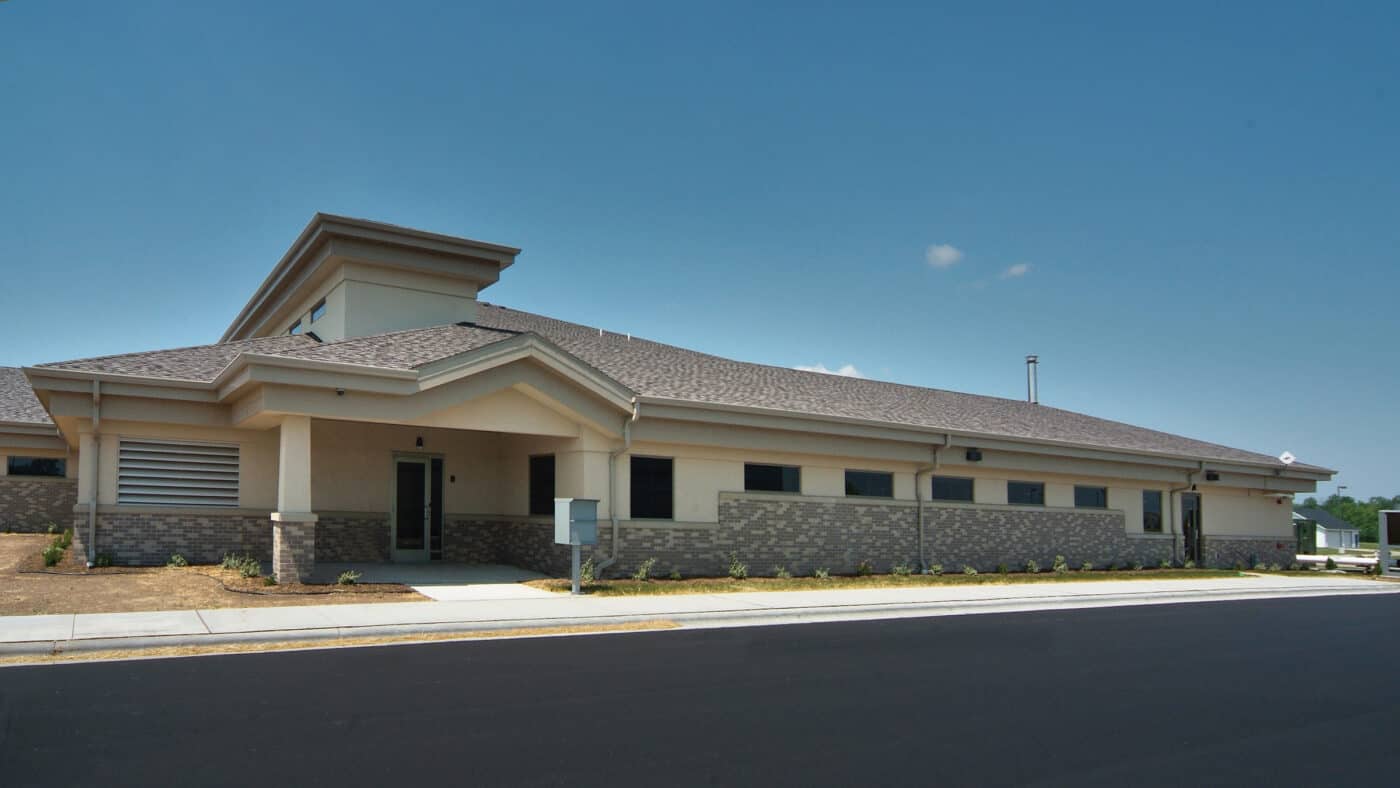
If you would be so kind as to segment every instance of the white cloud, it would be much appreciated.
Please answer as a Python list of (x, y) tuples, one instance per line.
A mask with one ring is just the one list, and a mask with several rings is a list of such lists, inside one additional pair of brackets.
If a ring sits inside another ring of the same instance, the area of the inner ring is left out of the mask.
[(964, 256), (964, 252), (949, 244), (935, 244), (929, 246), (926, 251), (926, 260), (929, 265), (937, 269), (946, 269), (960, 261)]
[(1006, 268), (998, 277), (1004, 280), (1023, 277), (1030, 271), (1031, 267), (1029, 263), (1017, 263)]
[(794, 368), (798, 370), (855, 378), (864, 378), (865, 376), (853, 364), (846, 364), (834, 370), (826, 367), (822, 362), (809, 366), (801, 365)]

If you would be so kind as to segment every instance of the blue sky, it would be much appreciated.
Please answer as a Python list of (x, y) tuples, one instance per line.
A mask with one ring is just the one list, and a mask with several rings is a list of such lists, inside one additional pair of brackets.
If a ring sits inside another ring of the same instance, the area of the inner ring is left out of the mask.
[(214, 341), (315, 210), (344, 213), (524, 247), (524, 254), (484, 299), (749, 361), (855, 369), (869, 377), (995, 395), (1024, 397), (1024, 353), (1040, 353), (1043, 403), (1338, 468), (1351, 495), (1396, 495), (1400, 376), (1400, 46), (1400, 10), (1393, 4), (1170, 4), (1129, 10), (1116, 3), (900, 5), (607, 4), (6, 2), (0, 3), (0, 268), (0, 306), (12, 333), (0, 346), (0, 364), (11, 365)]

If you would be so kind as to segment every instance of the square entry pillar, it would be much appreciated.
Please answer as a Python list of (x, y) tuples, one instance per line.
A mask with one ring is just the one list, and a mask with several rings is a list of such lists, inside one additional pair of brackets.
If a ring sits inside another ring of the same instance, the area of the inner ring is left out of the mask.
[(308, 581), (315, 568), (315, 531), (317, 516), (312, 512), (311, 491), (311, 431), (310, 418), (306, 416), (285, 416), (280, 428), (278, 487), (278, 511), (271, 513), (273, 532), (273, 572), (280, 583), (298, 583)]

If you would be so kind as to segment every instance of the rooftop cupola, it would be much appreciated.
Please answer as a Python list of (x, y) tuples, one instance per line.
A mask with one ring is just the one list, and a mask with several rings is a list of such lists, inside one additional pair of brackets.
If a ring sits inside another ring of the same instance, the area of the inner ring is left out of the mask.
[(478, 291), (498, 281), (501, 271), (513, 263), (520, 249), (364, 220), (317, 213), (221, 337), (222, 342), (289, 333), (313, 332), (326, 341), (475, 320)]

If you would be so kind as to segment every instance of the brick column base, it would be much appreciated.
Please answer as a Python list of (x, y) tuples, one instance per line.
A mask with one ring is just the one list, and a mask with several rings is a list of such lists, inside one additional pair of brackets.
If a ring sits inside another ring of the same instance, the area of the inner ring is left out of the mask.
[(315, 569), (315, 540), (316, 516), (309, 514), (292, 514), (274, 513), (272, 517), (273, 533), (273, 573), (279, 583), (301, 583), (309, 581)]

